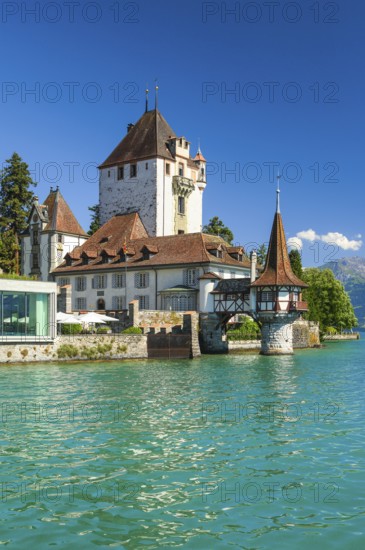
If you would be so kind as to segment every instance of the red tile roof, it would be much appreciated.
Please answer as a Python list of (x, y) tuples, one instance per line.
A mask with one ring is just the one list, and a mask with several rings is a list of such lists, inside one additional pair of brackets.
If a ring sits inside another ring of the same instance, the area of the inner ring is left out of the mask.
[(288, 254), (282, 218), (280, 213), (276, 212), (273, 223), (268, 251), (264, 270), (262, 274), (251, 286), (295, 286), (304, 288), (308, 286), (295, 275), (292, 270)]
[(78, 222), (58, 188), (55, 190), (51, 190), (43, 205), (41, 205), (42, 209), (47, 208), (48, 214), (48, 222), (45, 227), (45, 231), (57, 231), (62, 233), (86, 236), (87, 235)]
[(151, 158), (162, 157), (170, 160), (174, 158), (167, 145), (167, 140), (171, 137), (176, 137), (175, 133), (158, 110), (152, 110), (144, 113), (137, 123), (133, 126), (122, 140), (107, 158), (100, 166), (101, 169), (106, 167), (138, 160), (144, 158)]
[[(127, 251), (133, 254), (127, 262), (127, 267), (149, 267), (160, 266), (210, 263), (249, 268), (251, 262), (244, 256), (242, 263), (231, 257), (227, 251), (227, 244), (221, 237), (198, 233), (176, 235), (161, 237), (149, 237), (139, 217), (138, 213), (114, 216), (81, 246), (68, 256), (74, 260), (73, 266), (68, 266), (64, 263), (52, 272), (56, 273), (116, 269), (124, 268), (126, 264), (120, 261), (119, 251), (127, 245)], [(101, 252), (106, 249), (117, 251), (118, 255), (108, 264), (103, 263)], [(84, 252), (90, 253), (91, 250), (97, 257), (84, 266), (81, 261), (76, 258)], [(222, 248), (222, 258), (217, 258), (207, 250), (207, 244)], [(156, 251), (153, 256), (148, 259), (142, 254), (145, 247), (152, 251)], [(108, 242), (104, 241), (105, 235), (112, 235)]]

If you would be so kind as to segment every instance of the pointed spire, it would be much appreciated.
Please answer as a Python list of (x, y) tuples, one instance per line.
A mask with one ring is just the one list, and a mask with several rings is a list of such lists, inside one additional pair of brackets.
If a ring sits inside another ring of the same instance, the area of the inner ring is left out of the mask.
[(251, 286), (257, 286), (261, 287), (270, 286), (294, 286), (304, 288), (308, 286), (294, 274), (292, 270), (288, 253), (285, 234), (280, 209), (280, 184), (280, 178), (279, 173), (277, 178), (278, 182), (277, 189), (276, 208), (265, 265), (264, 271), (261, 275)]
[(281, 177), (278, 172), (277, 179), (277, 187), (276, 194), (277, 192), (276, 201), (276, 213), (280, 213), (280, 179)]

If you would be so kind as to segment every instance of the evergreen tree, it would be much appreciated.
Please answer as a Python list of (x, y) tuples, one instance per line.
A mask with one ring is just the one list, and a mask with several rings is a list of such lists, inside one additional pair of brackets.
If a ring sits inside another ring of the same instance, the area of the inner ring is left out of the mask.
[[(6, 160), (7, 165), (0, 171), (0, 233), (12, 231), (15, 242), (15, 246), (13, 250), (15, 254), (15, 265), (14, 269), (17, 274), (19, 273), (19, 235), (27, 228), (27, 220), (34, 195), (30, 187), (38, 185), (32, 179), (29, 172), (28, 166), (17, 153), (14, 153), (10, 159)], [(10, 239), (10, 233), (5, 239)]]
[(301, 256), (298, 250), (294, 249), (292, 249), (289, 254), (289, 258), (291, 266), (293, 272), (297, 277), (301, 279), (302, 278), (303, 270), (302, 265)]
[(88, 210), (92, 212), (91, 219), (90, 227), (88, 233), (90, 236), (96, 232), (100, 227), (100, 208), (99, 204), (96, 204), (96, 205), (89, 207), (88, 206)]
[(209, 233), (207, 234), (217, 235), (223, 238), (227, 243), (231, 245), (234, 238), (232, 231), (220, 220), (217, 215), (209, 220), (209, 223), (203, 227), (203, 233)]
[(306, 316), (307, 319), (319, 322), (321, 331), (324, 332), (329, 327), (336, 327), (338, 330), (349, 329), (357, 325), (357, 320), (350, 299), (341, 282), (337, 280), (331, 270), (327, 269), (310, 268), (304, 270), (302, 276), (303, 281), (307, 283), (310, 287), (303, 290), (303, 299), (307, 301), (309, 310)]
[(0, 268), (6, 273), (16, 273), (16, 260), (17, 262), (16, 256), (19, 251), (19, 247), (17, 244), (15, 236), (12, 230), (6, 231), (0, 231)]
[(265, 243), (264, 243), (260, 245), (257, 250), (257, 260), (259, 264), (264, 265), (265, 265), (267, 253), (267, 247)]

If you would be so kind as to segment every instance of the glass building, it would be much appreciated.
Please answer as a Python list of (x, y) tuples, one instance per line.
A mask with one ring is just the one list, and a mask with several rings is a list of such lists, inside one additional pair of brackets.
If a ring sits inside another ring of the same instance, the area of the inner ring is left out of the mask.
[(0, 279), (0, 337), (2, 342), (21, 341), (45, 341), (54, 340), (56, 333), (56, 284), (33, 281), (14, 280)]

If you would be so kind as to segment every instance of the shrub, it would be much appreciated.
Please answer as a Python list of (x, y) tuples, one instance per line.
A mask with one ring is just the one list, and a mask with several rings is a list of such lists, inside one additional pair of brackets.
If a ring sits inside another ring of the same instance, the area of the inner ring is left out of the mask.
[(64, 344), (59, 347), (57, 352), (58, 358), (72, 358), (76, 357), (79, 353), (79, 351), (77, 347), (73, 345)]
[(105, 334), (109, 333), (110, 329), (109, 327), (99, 327), (96, 332), (98, 333), (96, 334)]
[(61, 334), (66, 335), (76, 335), (81, 333), (82, 331), (82, 325), (76, 324), (62, 324), (61, 327)]
[(231, 330), (227, 331), (227, 340), (256, 340), (261, 338), (261, 332), (259, 327), (255, 321), (248, 317), (242, 317), (242, 322), (239, 327)]
[(142, 334), (142, 329), (140, 327), (136, 327), (132, 326), (122, 331), (123, 334)]

